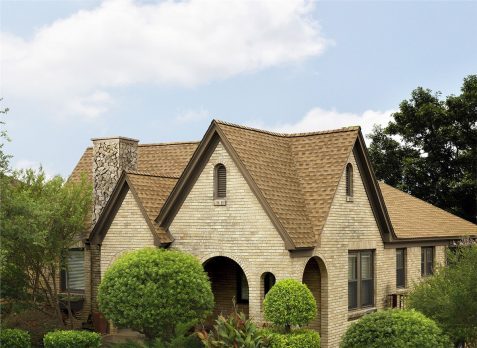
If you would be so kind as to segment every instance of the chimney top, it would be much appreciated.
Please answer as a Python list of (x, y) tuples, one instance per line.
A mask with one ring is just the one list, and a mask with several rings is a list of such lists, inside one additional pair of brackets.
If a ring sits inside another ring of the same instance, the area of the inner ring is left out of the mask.
[(139, 140), (127, 137), (119, 136), (111, 136), (109, 137), (102, 137), (92, 138), (91, 141), (96, 142), (94, 141), (111, 140), (121, 140), (133, 142), (139, 142)]

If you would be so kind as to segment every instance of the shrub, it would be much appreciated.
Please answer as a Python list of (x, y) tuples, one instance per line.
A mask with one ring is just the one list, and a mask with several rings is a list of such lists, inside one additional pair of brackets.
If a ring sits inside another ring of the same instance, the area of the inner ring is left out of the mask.
[(27, 348), (31, 347), (31, 341), (30, 334), (24, 330), (16, 329), (1, 329), (0, 334), (0, 347), (17, 348)]
[(266, 347), (264, 338), (261, 332), (250, 319), (246, 318), (244, 313), (238, 313), (235, 311), (227, 317), (220, 315), (217, 320), (213, 330), (209, 333), (204, 331), (197, 334), (206, 348), (211, 348), (233, 347), (254, 348)]
[(46, 334), (43, 340), (45, 348), (96, 348), (100, 347), (101, 343), (101, 338), (100, 334), (93, 332), (85, 331), (63, 330), (51, 332)]
[(366, 315), (349, 327), (341, 342), (341, 348), (377, 348), (385, 347), (394, 348), (409, 347), (432, 348), (449, 347), (449, 341), (434, 321), (424, 316), (423, 314), (413, 310), (385, 310)]
[(2, 327), (21, 329), (30, 333), (32, 346), (37, 347), (42, 345), (44, 335), (49, 332), (61, 328), (55, 316), (47, 314), (37, 309), (25, 309), (25, 307), (16, 305), (12, 313), (8, 314), (4, 319), (2, 311)]
[(286, 331), (290, 331), (291, 326), (300, 326), (305, 325), (315, 318), (317, 311), (316, 302), (311, 292), (306, 285), (292, 279), (286, 279), (277, 282), (270, 290), (267, 294), (264, 301), (265, 319), (272, 322), (276, 325), (285, 327)]
[(455, 253), (449, 252), (448, 257), (449, 265), (438, 269), (432, 277), (428, 277), (415, 286), (409, 297), (409, 305), (435, 321), (451, 338), (455, 344), (474, 344), (477, 348), (477, 245), (465, 240), (460, 243)]
[(99, 288), (98, 300), (101, 312), (117, 326), (121, 328), (130, 328), (146, 335), (148, 341), (158, 337), (167, 343), (177, 334), (177, 326), (187, 324), (191, 327), (198, 321), (207, 317), (211, 312), (214, 302), (211, 286), (207, 275), (196, 258), (182, 252), (159, 249), (148, 248), (129, 253), (121, 257), (107, 270)]
[(320, 348), (320, 337), (317, 331), (306, 329), (298, 329), (300, 330), (295, 330), (289, 333), (283, 333), (271, 330), (264, 330), (263, 333), (267, 338), (269, 348)]

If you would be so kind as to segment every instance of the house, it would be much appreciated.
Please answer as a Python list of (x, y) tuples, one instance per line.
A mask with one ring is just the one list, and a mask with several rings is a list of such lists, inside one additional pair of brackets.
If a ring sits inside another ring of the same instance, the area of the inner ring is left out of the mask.
[(83, 269), (70, 267), (69, 279), (82, 280), (74, 286), (65, 281), (66, 286), (83, 293), (85, 298), (84, 315), (98, 312), (96, 297), (98, 285), (109, 266), (124, 252), (145, 247), (175, 248), (194, 254), (203, 264), (210, 277), (216, 302), (215, 313), (228, 312), (235, 297), (240, 309), (259, 322), (263, 321), (263, 298), (277, 279), (294, 278), (307, 284), (316, 299), (319, 311), (311, 326), (320, 331), (323, 347), (338, 347), (340, 338), (350, 323), (364, 314), (390, 306), (399, 306), (402, 296), (414, 282), (432, 273), (436, 265), (445, 261), (445, 249), (463, 236), (477, 236), (477, 226), (376, 180), (359, 126), (328, 131), (298, 134), (281, 134), (244, 127), (214, 120), (200, 142), (157, 144), (138, 144), (137, 140), (121, 137), (93, 139), (93, 146), (85, 151), (70, 178), (75, 181), (83, 172), (94, 183), (94, 206), (90, 230), (85, 238), (83, 247), (73, 251), (83, 263)]

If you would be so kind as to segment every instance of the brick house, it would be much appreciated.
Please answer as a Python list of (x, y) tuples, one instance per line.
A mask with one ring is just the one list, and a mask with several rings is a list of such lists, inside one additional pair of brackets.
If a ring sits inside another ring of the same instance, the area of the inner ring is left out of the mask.
[(233, 297), (241, 309), (258, 322), (263, 322), (263, 298), (275, 281), (284, 278), (292, 278), (305, 282), (315, 296), (319, 310), (311, 326), (320, 332), (323, 347), (338, 347), (341, 336), (351, 322), (366, 313), (387, 307), (401, 305), (402, 296), (414, 282), (431, 273), (436, 265), (445, 262), (445, 249), (463, 236), (477, 236), (477, 226), (376, 180), (370, 164), (365, 143), (359, 127), (300, 134), (279, 134), (240, 126), (214, 120), (200, 142), (157, 144), (138, 144), (137, 140), (121, 137), (93, 139), (93, 146), (86, 149), (69, 179), (76, 180), (84, 173), (94, 184), (94, 207), (88, 232), (81, 247), (71, 252), (83, 267), (72, 267), (63, 284), (84, 295), (83, 318), (98, 311), (96, 299), (98, 284), (111, 263), (124, 252), (145, 247), (175, 248), (195, 255), (203, 264), (210, 277), (216, 302), (215, 313), (231, 310)]

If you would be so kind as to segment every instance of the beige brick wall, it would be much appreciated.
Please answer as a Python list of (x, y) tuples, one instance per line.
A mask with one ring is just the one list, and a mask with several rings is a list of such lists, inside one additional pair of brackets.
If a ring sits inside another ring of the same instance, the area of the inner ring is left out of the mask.
[[(290, 258), (282, 239), (237, 167), (223, 146), (219, 143), (202, 173), (198, 178), (171, 225), (170, 230), (175, 240), (171, 247), (189, 252), (195, 255), (203, 262), (215, 256), (225, 256), (231, 258), (241, 266), (247, 277), (249, 288), (249, 315), (258, 321), (262, 321), (262, 310), (263, 288), (261, 282), (261, 277), (264, 272), (270, 272), (274, 274), (277, 280), (293, 277), (301, 281), (304, 266), (301, 259)], [(226, 166), (227, 174), (227, 201), (225, 206), (215, 206), (213, 196), (213, 180), (214, 168), (217, 163), (222, 163)]]
[[(216, 256), (226, 256), (240, 265), (247, 277), (249, 289), (249, 315), (258, 322), (263, 322), (263, 292), (262, 275), (266, 272), (274, 273), (276, 279), (293, 278), (307, 283), (316, 297), (319, 305), (318, 321), (311, 326), (321, 329), (322, 347), (338, 347), (341, 336), (349, 324), (347, 271), (349, 250), (371, 249), (375, 251), (375, 302), (378, 309), (386, 307), (386, 295), (395, 291), (395, 249), (385, 249), (353, 155), (348, 158), (354, 169), (354, 202), (346, 202), (345, 179), (344, 170), (327, 221), (319, 238), (320, 242), (314, 251), (288, 252), (281, 237), (225, 148), (219, 143), (172, 222), (170, 230), (175, 240), (171, 247), (185, 251), (197, 256), (202, 263)], [(100, 271), (96, 266), (96, 274), (92, 275), (93, 281), (101, 276), (115, 258), (125, 251), (154, 245), (153, 237), (131, 193), (129, 192), (110, 227), (101, 247)], [(213, 189), (214, 166), (221, 162), (227, 167), (227, 198), (225, 206), (214, 206)], [(420, 247), (412, 247), (407, 250), (406, 276), (408, 285), (420, 280)], [(226, 296), (221, 296), (216, 312), (228, 308)], [(444, 247), (436, 247), (436, 260), (443, 262)], [(215, 282), (230, 298), (235, 290)], [(304, 275), (305, 267), (312, 257), (318, 262)], [(92, 256), (99, 263), (99, 252), (92, 250)], [(224, 270), (223, 280), (229, 276), (232, 283), (236, 281)], [(96, 293), (95, 289), (92, 296), (94, 308)]]
[(126, 195), (121, 206), (118, 211), (106, 234), (101, 246), (100, 266), (101, 278), (103, 277), (105, 272), (114, 260), (118, 258), (124, 252), (150, 246), (154, 247), (154, 239), (150, 230), (132, 193), (129, 191)]

